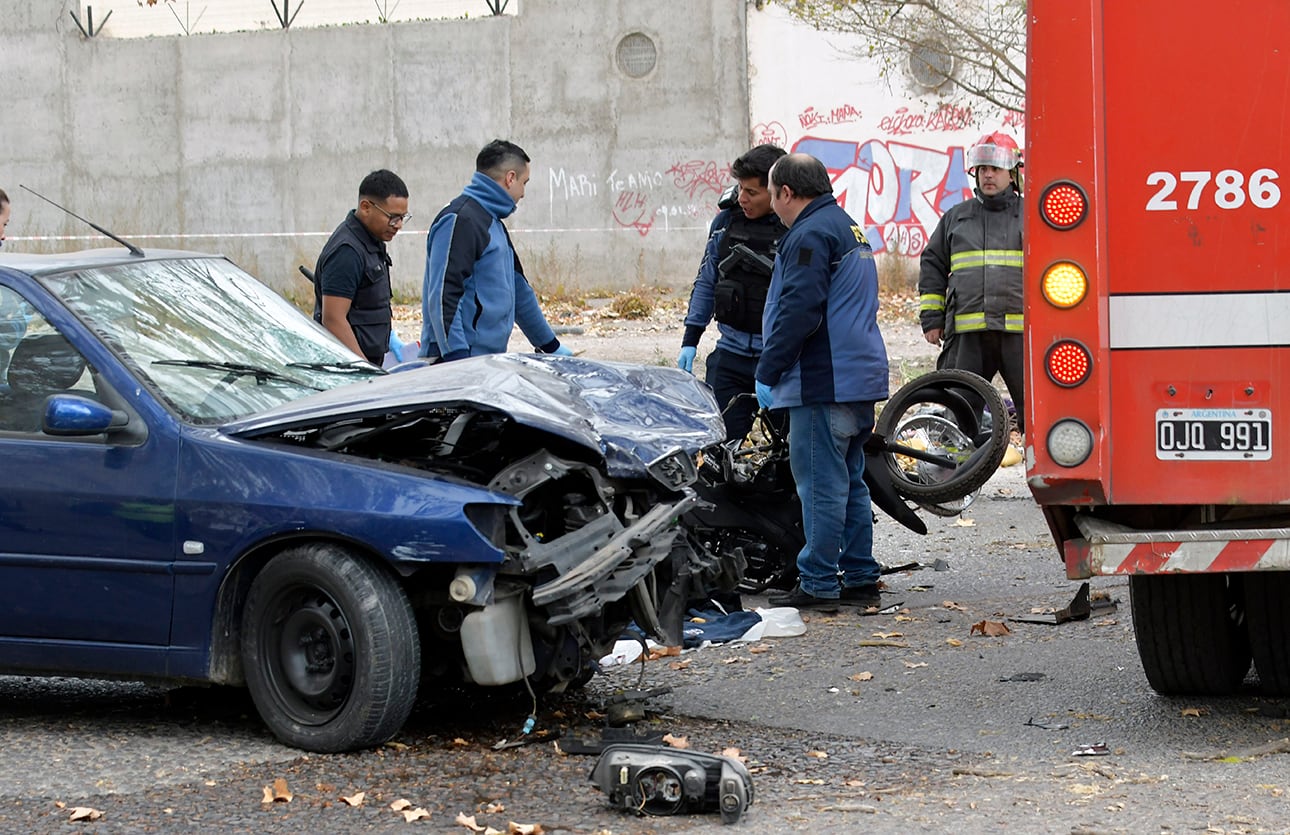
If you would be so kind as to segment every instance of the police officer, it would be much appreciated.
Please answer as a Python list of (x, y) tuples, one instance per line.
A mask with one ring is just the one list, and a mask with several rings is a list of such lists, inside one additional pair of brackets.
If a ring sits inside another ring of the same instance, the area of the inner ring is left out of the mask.
[(391, 342), (391, 285), (389, 269), (391, 262), (386, 245), (412, 216), (408, 212), (408, 189), (400, 177), (383, 168), (367, 175), (360, 184), (358, 205), (335, 230), (321, 252), (314, 272), (315, 298), (314, 318), (356, 354), (379, 366)]
[(720, 211), (711, 223), (709, 238), (690, 297), (678, 367), (692, 373), (698, 344), (710, 320), (716, 318), (720, 334), (714, 350), (707, 358), (706, 380), (724, 411), (727, 438), (743, 438), (751, 428), (756, 404), (754, 398), (744, 398), (732, 404), (731, 399), (742, 393), (754, 394), (756, 366), (762, 350), (762, 314), (769, 285), (776, 242), (788, 230), (771, 210), (768, 176), (771, 167), (786, 151), (768, 143), (753, 148), (735, 160), (730, 171), (739, 184), (728, 190), (719, 203)]

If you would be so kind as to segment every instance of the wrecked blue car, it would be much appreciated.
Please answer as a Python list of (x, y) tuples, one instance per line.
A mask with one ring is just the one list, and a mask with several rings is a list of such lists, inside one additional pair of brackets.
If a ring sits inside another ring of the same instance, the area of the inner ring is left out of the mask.
[(314, 751), (343, 751), (377, 745), (398, 732), (424, 687), (528, 685), (549, 692), (584, 682), (630, 621), (677, 645), (686, 601), (702, 586), (733, 585), (732, 569), (690, 545), (677, 520), (694, 505), (695, 454), (723, 437), (720, 417), (710, 391), (680, 370), (536, 355), (499, 355), (387, 373), (357, 358), (278, 295), (222, 257), (187, 253), (100, 250), (62, 255), (0, 254), (0, 673), (246, 685), (268, 728), (288, 745)]

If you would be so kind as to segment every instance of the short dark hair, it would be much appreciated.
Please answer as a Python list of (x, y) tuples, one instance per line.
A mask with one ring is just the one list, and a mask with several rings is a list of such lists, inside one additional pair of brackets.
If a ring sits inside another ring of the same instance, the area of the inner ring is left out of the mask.
[(832, 186), (827, 170), (822, 162), (809, 154), (797, 153), (784, 156), (773, 165), (769, 177), (771, 185), (775, 187), (788, 186), (794, 195), (809, 199), (832, 193)]
[(762, 144), (751, 149), (736, 159), (731, 166), (731, 173), (735, 179), (741, 180), (753, 177), (757, 177), (764, 188), (768, 183), (768, 177), (770, 169), (777, 160), (786, 154), (785, 150), (773, 144)]
[(531, 162), (530, 157), (518, 145), (505, 140), (495, 139), (483, 147), (478, 154), (476, 160), (476, 171), (484, 173), (495, 179), (508, 170), (517, 170)]
[(383, 200), (392, 197), (408, 198), (409, 194), (408, 190), (403, 180), (391, 171), (384, 169), (380, 169), (372, 172), (365, 177), (360, 184), (358, 197), (379, 200)]
[(10, 202), (9, 198), (2, 188), (0, 190), (0, 207), (2, 207)]

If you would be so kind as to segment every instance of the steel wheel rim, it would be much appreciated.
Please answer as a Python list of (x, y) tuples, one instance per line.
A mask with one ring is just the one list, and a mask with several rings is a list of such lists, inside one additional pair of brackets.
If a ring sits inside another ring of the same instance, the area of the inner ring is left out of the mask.
[(348, 701), (354, 683), (356, 654), (352, 630), (340, 606), (324, 590), (313, 588), (298, 588), (282, 592), (267, 610), (262, 649), (262, 666), (277, 699), (294, 721), (307, 725), (324, 725), (340, 713)]

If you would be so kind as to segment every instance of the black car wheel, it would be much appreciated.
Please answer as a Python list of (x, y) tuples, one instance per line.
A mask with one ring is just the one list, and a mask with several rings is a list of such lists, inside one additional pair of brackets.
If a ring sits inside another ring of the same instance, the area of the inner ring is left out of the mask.
[(1290, 696), (1290, 614), (1285, 607), (1285, 601), (1290, 598), (1290, 576), (1280, 570), (1245, 573), (1243, 586), (1250, 643), (1254, 662), (1259, 677), (1261, 690), (1264, 694), (1274, 696)]
[(343, 548), (327, 543), (292, 548), (272, 560), (255, 579), (247, 599), (242, 619), (242, 653), (247, 682), (258, 711), (273, 733), (286, 744), (315, 752), (337, 752), (370, 747), (389, 740), (402, 727), (415, 702), (420, 669), (420, 645), (414, 614), (404, 591), (393, 577)]
[(1228, 574), (1180, 574), (1176, 575), (1134, 575), (1129, 578), (1131, 606), (1137, 646), (1147, 679), (1152, 688), (1163, 695), (1229, 695), (1238, 688), (1250, 667), (1251, 658), (1238, 579)]
[(1006, 451), (1010, 421), (1001, 395), (990, 383), (972, 372), (948, 369), (928, 373), (902, 386), (885, 404), (874, 428), (895, 489), (902, 496), (919, 503), (942, 504), (962, 499), (977, 490), (996, 471)]

